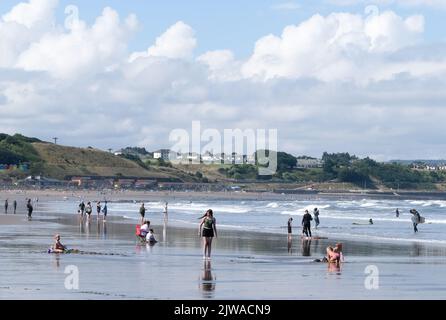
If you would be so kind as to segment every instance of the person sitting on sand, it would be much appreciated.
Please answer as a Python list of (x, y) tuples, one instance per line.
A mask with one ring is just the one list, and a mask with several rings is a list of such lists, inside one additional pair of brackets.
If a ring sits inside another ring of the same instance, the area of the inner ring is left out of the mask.
[(54, 238), (55, 242), (53, 246), (52, 247), (52, 251), (56, 253), (64, 253), (67, 248), (60, 242), (60, 238), (61, 238), (59, 234), (56, 234)]
[(148, 220), (144, 221), (140, 229), (140, 237), (145, 238), (146, 238), (146, 237), (150, 230), (150, 221), (146, 221)]
[(339, 264), (340, 262), (340, 256), (341, 256), (339, 252), (336, 252), (335, 248), (328, 246), (326, 251), (327, 253), (327, 257), (326, 257), (329, 263), (334, 263)]
[(339, 254), (339, 260), (340, 262), (344, 262), (343, 248), (343, 244), (341, 243), (337, 243), (334, 249), (335, 252)]
[(157, 242), (157, 241), (154, 235), (154, 230), (152, 229), (150, 229), (146, 236), (146, 242), (152, 244), (158, 243)]

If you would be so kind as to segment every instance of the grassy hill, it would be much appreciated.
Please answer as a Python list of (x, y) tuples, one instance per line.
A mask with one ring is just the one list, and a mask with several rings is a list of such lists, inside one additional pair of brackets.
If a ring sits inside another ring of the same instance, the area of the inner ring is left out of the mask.
[(80, 175), (107, 176), (139, 177), (152, 178), (176, 178), (159, 170), (147, 170), (131, 160), (125, 159), (103, 151), (94, 149), (84, 149), (37, 142), (32, 144), (42, 162), (41, 165), (41, 170), (44, 175), (55, 178), (62, 179), (67, 176)]

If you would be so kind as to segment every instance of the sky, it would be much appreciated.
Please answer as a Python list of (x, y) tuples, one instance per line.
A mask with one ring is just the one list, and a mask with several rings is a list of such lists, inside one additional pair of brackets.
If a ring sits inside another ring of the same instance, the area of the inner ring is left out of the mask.
[(324, 152), (346, 152), (379, 160), (402, 159), (445, 159), (446, 143), (443, 138), (443, 124), (446, 117), (446, 0), (348, 0), (276, 1), (270, 0), (218, 1), (77, 0), (34, 0), (24, 1), (0, 0), (0, 132), (19, 133), (49, 141), (57, 135), (61, 144), (105, 149), (138, 146), (152, 150), (171, 147), (175, 142), (168, 139), (175, 128), (191, 131), (192, 121), (200, 121), (202, 128), (223, 133), (224, 129), (259, 130), (278, 129), (278, 149), (297, 155), (319, 156)]

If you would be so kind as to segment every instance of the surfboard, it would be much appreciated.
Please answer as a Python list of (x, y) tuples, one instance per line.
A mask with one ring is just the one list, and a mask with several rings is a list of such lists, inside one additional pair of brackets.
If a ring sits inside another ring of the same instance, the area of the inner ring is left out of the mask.
[(411, 219), (413, 223), (424, 224), (426, 222), (425, 217), (420, 216), (420, 218), (419, 222), (416, 216), (413, 216)]

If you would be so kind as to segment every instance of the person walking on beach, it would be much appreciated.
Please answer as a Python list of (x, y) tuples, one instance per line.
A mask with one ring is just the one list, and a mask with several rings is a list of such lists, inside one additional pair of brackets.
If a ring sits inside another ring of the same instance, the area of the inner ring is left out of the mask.
[(210, 208), (201, 219), (201, 222), (199, 226), (199, 236), (202, 236), (203, 238), (204, 253), (203, 258), (204, 259), (210, 260), (211, 258), (212, 242), (214, 237), (217, 238), (216, 218), (215, 220), (213, 212)]
[(165, 202), (164, 211), (163, 209), (164, 219), (167, 220), (168, 220), (168, 202)]
[(97, 213), (97, 217), (99, 220), (101, 211), (102, 208), (101, 203), (99, 200), (96, 205)]
[(4, 207), (5, 209), (5, 214), (8, 214), (8, 209), (9, 203), (7, 198), (5, 201)]
[(288, 241), (290, 242), (292, 239), (292, 226), (293, 218), (291, 218), (293, 217), (289, 218), (287, 223), (288, 233)]
[(398, 207), (396, 210), (396, 218), (399, 218), (400, 214), (399, 209)]
[(146, 210), (144, 203), (142, 203), (142, 204), (139, 211), (141, 216), (141, 224), (144, 224), (144, 222)]
[(312, 237), (311, 228), (311, 222), (313, 219), (308, 210), (306, 210), (302, 220), (303, 232), (306, 236), (311, 238)]
[(421, 224), (421, 217), (418, 211), (414, 209), (411, 209), (410, 212), (413, 215), (412, 220), (415, 234), (416, 233), (418, 232), (418, 228), (417, 227), (420, 222)]
[(91, 202), (88, 202), (85, 208), (85, 211), (88, 217), (88, 219), (89, 221), (91, 217), (92, 209)]
[(79, 209), (81, 216), (83, 216), (85, 211), (85, 204), (83, 200), (79, 205)]
[(14, 200), (13, 205), (14, 214), (16, 214), (17, 206), (17, 202), (18, 201)]
[(317, 226), (318, 227), (320, 223), (319, 216), (320, 213), (318, 208), (315, 208), (313, 213), (314, 215), (314, 220), (316, 224), (315, 227), (317, 230)]
[(32, 199), (28, 199), (27, 204), (28, 215), (28, 219), (31, 220), (32, 218), (33, 206), (31, 200)]
[(106, 220), (107, 215), (108, 211), (107, 202), (106, 200), (104, 206), (102, 210), (104, 217), (104, 223)]

